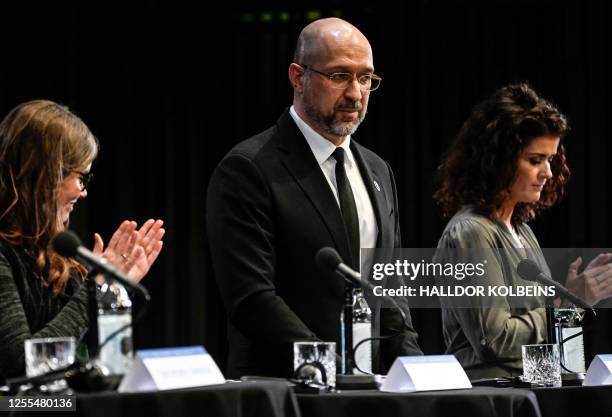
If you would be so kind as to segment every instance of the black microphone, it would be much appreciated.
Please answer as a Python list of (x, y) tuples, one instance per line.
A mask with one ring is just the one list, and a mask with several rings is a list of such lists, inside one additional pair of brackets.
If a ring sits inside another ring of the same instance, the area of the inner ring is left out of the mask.
[(522, 259), (517, 266), (517, 273), (524, 279), (528, 281), (541, 283), (548, 286), (554, 286), (562, 297), (564, 297), (575, 305), (586, 310), (588, 310), (595, 316), (595, 311), (591, 305), (581, 298), (575, 295), (564, 286), (546, 275), (534, 261), (530, 259)]
[(315, 261), (319, 269), (325, 273), (330, 274), (337, 274), (343, 277), (347, 283), (355, 287), (364, 287), (368, 288), (373, 286), (369, 282), (361, 280), (361, 275), (342, 262), (342, 259), (336, 250), (330, 247), (322, 247), (317, 253), (315, 257)]
[[(331, 247), (322, 247), (317, 253), (315, 257), (315, 261), (319, 269), (326, 274), (335, 274), (343, 277), (348, 284), (355, 287), (362, 287), (373, 292), (375, 287), (368, 280), (362, 280), (360, 274), (342, 262), (342, 259), (336, 250)], [(390, 301), (397, 309), (401, 314), (404, 326), (409, 329), (405, 313), (394, 298), (386, 295), (382, 295), (381, 298)]]
[(74, 258), (109, 276), (125, 286), (136, 290), (141, 293), (147, 302), (150, 300), (150, 295), (145, 287), (131, 280), (113, 266), (104, 258), (97, 255), (82, 245), (80, 239), (73, 232), (67, 231), (63, 231), (54, 236), (51, 243), (54, 250), (60, 255), (65, 257)]
[(17, 394), (22, 385), (31, 384), (34, 386), (38, 386), (61, 379), (65, 379), (69, 387), (81, 392), (91, 392), (111, 389), (111, 385), (106, 378), (108, 372), (91, 362), (84, 364), (77, 362), (60, 369), (50, 371), (43, 374), (32, 377), (20, 377), (10, 378), (6, 380), (6, 384), (9, 388), (9, 393), (13, 395)]

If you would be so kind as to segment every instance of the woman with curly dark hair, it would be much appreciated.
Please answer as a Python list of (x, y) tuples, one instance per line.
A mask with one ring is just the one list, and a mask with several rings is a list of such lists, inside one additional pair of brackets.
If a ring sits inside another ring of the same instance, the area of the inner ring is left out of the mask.
[[(464, 258), (480, 253), (487, 259), (486, 272), (482, 279), (488, 286), (509, 286), (528, 283), (516, 275), (516, 265), (527, 256), (533, 259), (545, 272), (549, 271), (535, 235), (526, 223), (542, 211), (559, 202), (570, 174), (562, 141), (568, 130), (566, 118), (553, 104), (542, 98), (526, 83), (505, 86), (475, 107), (438, 169), (441, 184), (434, 197), (445, 217), (451, 217), (438, 243), (438, 261), (478, 261)], [(448, 352), (456, 356), (472, 378), (521, 375), (521, 346), (525, 344), (542, 343), (546, 341), (546, 322), (543, 297), (521, 297), (519, 306), (508, 299), (487, 305), (483, 299), (471, 298), (469, 308), (460, 308), (451, 297), (441, 298), (444, 337)], [(593, 303), (611, 295), (612, 286), (608, 286), (610, 272), (606, 265), (612, 256), (606, 253), (597, 257), (578, 275), (581, 258), (570, 264), (566, 286)]]

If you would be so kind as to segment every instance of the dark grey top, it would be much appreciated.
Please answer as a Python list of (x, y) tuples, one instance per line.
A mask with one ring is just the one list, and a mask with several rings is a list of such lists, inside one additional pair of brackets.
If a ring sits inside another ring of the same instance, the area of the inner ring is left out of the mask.
[[(455, 355), (471, 378), (481, 378), (518, 375), (522, 374), (521, 346), (525, 344), (544, 343), (546, 338), (546, 319), (543, 299), (539, 297), (525, 298), (521, 299), (522, 307), (512, 306), (508, 299), (502, 299), (494, 308), (484, 307), (482, 301), (476, 297), (470, 298), (471, 308), (459, 308), (453, 305), (452, 297), (441, 298), (444, 337), (448, 352)], [(465, 206), (448, 223), (438, 243), (438, 248), (464, 248), (485, 249), (487, 261), (486, 275), (480, 278), (487, 285), (533, 284), (522, 280), (516, 273), (517, 264), (527, 256), (535, 260), (545, 272), (549, 272), (538, 242), (529, 226), (525, 224), (518, 227), (517, 232), (521, 241), (519, 245), (503, 222), (491, 219), (476, 213), (472, 207)], [(462, 251), (462, 259), (437, 259), (446, 262), (470, 262), (464, 256), (475, 256), (479, 251)], [(452, 257), (453, 251), (439, 251), (441, 257)]]
[(0, 241), (0, 384), (7, 378), (25, 375), (24, 346), (25, 339), (50, 337), (73, 336), (78, 340), (82, 338), (88, 327), (87, 310), (87, 285), (81, 285), (77, 276), (72, 276), (64, 293), (54, 297), (36, 270), (33, 259), (26, 254), (24, 250)]

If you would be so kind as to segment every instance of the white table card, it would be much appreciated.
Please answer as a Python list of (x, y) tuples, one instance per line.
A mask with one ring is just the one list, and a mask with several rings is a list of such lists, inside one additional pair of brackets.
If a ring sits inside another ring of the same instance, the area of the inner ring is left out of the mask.
[(183, 347), (140, 350), (136, 352), (133, 365), (123, 379), (118, 389), (119, 392), (156, 391), (219, 384), (225, 383), (225, 378), (212, 358), (202, 346)]
[(583, 384), (584, 386), (603, 385), (607, 385), (612, 384), (612, 354), (600, 354), (595, 356), (588, 369)]
[(393, 364), (381, 388), (381, 391), (396, 392), (405, 392), (473, 388), (465, 372), (457, 360), (453, 355), (430, 355), (428, 356), (416, 356), (398, 357)]

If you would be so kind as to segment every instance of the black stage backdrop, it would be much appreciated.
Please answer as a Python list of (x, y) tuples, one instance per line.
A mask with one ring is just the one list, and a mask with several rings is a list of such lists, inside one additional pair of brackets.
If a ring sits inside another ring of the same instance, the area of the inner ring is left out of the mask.
[[(48, 98), (65, 104), (84, 119), (102, 144), (88, 198), (80, 203), (70, 226), (90, 245), (95, 230), (107, 239), (122, 219), (164, 218), (167, 232), (164, 251), (144, 283), (150, 289), (153, 300), (146, 318), (136, 327), (136, 347), (150, 347), (203, 344), (221, 364), (224, 360), (225, 318), (212, 275), (205, 239), (205, 192), (210, 174), (219, 160), (236, 143), (270, 126), (292, 99), (286, 73), (300, 28), (318, 17), (342, 16), (355, 24), (371, 39), (377, 71), (384, 79), (381, 89), (372, 94), (369, 115), (355, 137), (390, 162), (396, 174), (400, 199), (402, 233), (405, 247), (434, 247), (444, 225), (432, 201), (436, 165), (473, 105), (498, 87), (513, 81), (528, 81), (545, 96), (556, 102), (569, 118), (573, 129), (566, 142), (573, 174), (564, 202), (532, 224), (543, 247), (612, 247), (608, 118), (612, 108), (609, 97), (612, 85), (610, 60), (612, 7), (607, 1), (456, 1), (367, 2), (339, 1), (324, 3), (287, 2), (283, 5), (233, 2), (220, 6), (154, 2), (100, 3), (86, 6), (78, 2), (30, 2), (21, 6), (0, 6), (0, 117), (17, 104), (33, 98)], [(442, 351), (439, 312), (435, 310), (413, 311), (423, 346), (428, 354)], [(602, 311), (588, 340), (591, 352), (612, 352), (611, 316)]]

